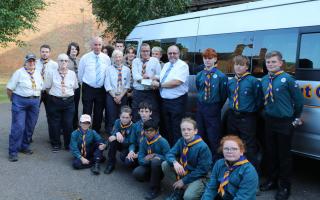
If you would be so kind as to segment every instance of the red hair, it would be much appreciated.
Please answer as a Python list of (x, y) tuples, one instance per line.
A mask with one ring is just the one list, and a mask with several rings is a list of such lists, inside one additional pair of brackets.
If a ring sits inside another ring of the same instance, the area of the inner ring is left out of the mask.
[(227, 141), (233, 141), (238, 144), (239, 147), (241, 152), (245, 152), (245, 145), (244, 143), (238, 136), (234, 135), (228, 135), (224, 137), (223, 137), (220, 142), (220, 148), (219, 146), (220, 153), (223, 148), (224, 143)]
[(217, 58), (217, 53), (214, 49), (210, 48), (208, 48), (204, 50), (202, 54), (203, 57), (206, 58), (212, 59), (213, 58)]

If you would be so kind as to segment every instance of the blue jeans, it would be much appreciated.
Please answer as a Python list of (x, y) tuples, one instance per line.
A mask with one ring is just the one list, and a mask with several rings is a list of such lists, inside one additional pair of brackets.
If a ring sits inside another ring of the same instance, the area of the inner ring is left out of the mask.
[(28, 149), (34, 129), (38, 119), (40, 99), (38, 98), (26, 98), (12, 93), (12, 115), (11, 132), (9, 136), (9, 155), (17, 155), (18, 151)]

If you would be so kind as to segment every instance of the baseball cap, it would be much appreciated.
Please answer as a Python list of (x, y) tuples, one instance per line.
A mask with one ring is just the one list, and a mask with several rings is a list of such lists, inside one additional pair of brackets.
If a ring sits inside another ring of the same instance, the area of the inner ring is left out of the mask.
[(34, 54), (30, 53), (31, 54), (27, 54), (25, 57), (25, 62), (26, 62), (32, 59), (35, 60), (36, 60), (36, 56)]
[(87, 114), (83, 114), (82, 116), (81, 114), (80, 121), (80, 122), (84, 123), (82, 122), (87, 122), (91, 123), (91, 116)]

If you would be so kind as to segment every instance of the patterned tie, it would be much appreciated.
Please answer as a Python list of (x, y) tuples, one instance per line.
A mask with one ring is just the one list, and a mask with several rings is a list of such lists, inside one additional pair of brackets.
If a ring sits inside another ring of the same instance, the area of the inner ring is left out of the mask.
[(204, 99), (205, 101), (208, 100), (211, 94), (211, 82), (210, 82), (212, 75), (213, 74), (218, 70), (216, 69), (218, 68), (214, 67), (210, 70), (209, 71), (206, 67), (204, 70), (205, 78), (205, 83), (204, 81), (205, 86), (204, 90), (205, 94), (204, 95)]
[(77, 129), (82, 133), (82, 139), (81, 150), (81, 154), (85, 159), (86, 157), (86, 153), (87, 155), (86, 148), (86, 134), (81, 128)]
[(158, 141), (161, 137), (162, 136), (158, 133), (149, 141), (148, 139), (147, 142), (148, 147), (147, 151), (148, 155), (151, 154), (152, 154), (152, 150), (151, 145)]
[(117, 89), (120, 89), (122, 86), (122, 67), (120, 66), (115, 66), (118, 71), (117, 87)]
[(102, 84), (103, 80), (101, 68), (101, 65), (100, 60), (98, 55), (96, 55), (96, 85), (99, 86)]
[[(202, 139), (199, 135), (195, 135), (194, 139), (188, 143), (185, 141), (184, 140), (184, 145), (182, 153), (180, 157), (179, 163), (183, 166), (185, 172), (184, 176), (188, 174), (187, 165), (188, 164), (187, 159), (189, 148), (190, 147), (202, 141)], [(178, 180), (181, 179), (181, 178), (178, 174), (177, 177)]]
[(48, 61), (48, 58), (47, 60), (43, 60), (41, 59), (42, 64), (43, 64), (41, 72), (42, 79), (44, 80), (45, 76), (46, 63), (47, 65)]
[(33, 75), (35, 71), (35, 69), (30, 70), (32, 69), (27, 69), (26, 65), (24, 68), (29, 75), (32, 83), (32, 89), (35, 90), (36, 88), (36, 83), (34, 78)]
[(234, 107), (237, 111), (239, 108), (239, 93), (240, 81), (244, 79), (249, 75), (251, 74), (248, 72), (245, 73), (240, 77), (235, 76), (236, 80), (237, 78), (236, 89), (234, 90), (233, 103), (233, 109)]
[(168, 76), (174, 65), (173, 63), (170, 63), (170, 65), (168, 69), (166, 71), (163, 77), (160, 82), (163, 83), (164, 83), (164, 82)]
[(274, 102), (273, 94), (272, 87), (273, 89), (272, 83), (274, 78), (276, 78), (276, 77), (284, 72), (285, 71), (281, 70), (275, 73), (273, 74), (275, 75), (269, 74), (269, 81), (267, 90), (264, 98), (265, 102), (264, 100), (264, 105), (267, 105), (268, 104), (268, 100), (270, 96), (271, 102)]
[(142, 76), (146, 73), (146, 69), (147, 63), (149, 60), (142, 60), (143, 65), (142, 66)]
[(66, 73), (59, 70), (59, 72), (61, 79), (61, 89), (62, 95), (65, 95), (66, 90), (65, 92), (66, 89), (65, 82), (65, 80), (64, 82), (66, 74)]
[(219, 179), (220, 183), (218, 190), (218, 193), (223, 197), (225, 193), (225, 188), (226, 186), (229, 182), (229, 177), (230, 173), (240, 166), (244, 164), (250, 162), (244, 157), (246, 156), (241, 156), (239, 160), (234, 164), (230, 167), (229, 167), (227, 163), (226, 164), (228, 168), (228, 170), (224, 173), (224, 177), (220, 180)]

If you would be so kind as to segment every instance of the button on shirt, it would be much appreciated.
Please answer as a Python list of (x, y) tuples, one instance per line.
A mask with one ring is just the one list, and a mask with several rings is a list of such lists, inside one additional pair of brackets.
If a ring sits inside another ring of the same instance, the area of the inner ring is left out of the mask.
[[(138, 82), (139, 80), (140, 82), (143, 78), (142, 73), (142, 69), (143, 63), (141, 59), (142, 58), (135, 58), (132, 63), (132, 68), (133, 84), (133, 88), (137, 90), (149, 90), (152, 88), (149, 86), (145, 86)], [(153, 57), (150, 57), (148, 62), (146, 64), (146, 70), (147, 71), (144, 73), (150, 77), (156, 76), (154, 77), (159, 77), (161, 70), (161, 66), (159, 60)]]
[[(85, 83), (92, 87), (97, 88), (101, 88), (104, 84), (104, 80), (106, 72), (107, 67), (111, 65), (111, 63), (110, 59), (107, 54), (101, 53), (99, 55), (96, 55), (93, 51), (92, 51), (83, 56), (80, 60), (78, 71), (78, 79), (80, 83), (84, 82)], [(96, 72), (97, 66), (96, 67), (97, 60), (97, 56), (98, 56), (98, 59), (100, 64), (101, 76), (104, 79), (98, 83), (96, 78), (97, 70)]]
[(179, 59), (173, 64), (173, 67), (165, 79), (166, 80), (162, 80), (166, 72), (169, 68), (171, 64), (170, 62), (166, 63), (161, 71), (160, 76), (161, 85), (162, 84), (174, 80), (178, 80), (184, 83), (176, 87), (172, 88), (161, 88), (160, 91), (161, 97), (165, 99), (174, 99), (179, 97), (187, 93), (188, 91), (188, 85), (189, 67), (185, 62)]
[[(117, 90), (118, 82), (118, 74), (119, 70), (114, 66), (107, 67), (105, 80), (104, 86), (107, 92), (108, 91), (115, 91)], [(122, 77), (122, 85), (120, 89), (121, 93), (123, 89), (130, 89), (131, 76), (130, 72), (131, 73), (129, 68), (125, 66), (122, 66), (122, 71), (121, 69)]]
[[(53, 61), (54, 60), (49, 60), (48, 63), (45, 64), (44, 75), (44, 83), (45, 81), (47, 76), (50, 72), (58, 69), (58, 65), (57, 62)], [(37, 59), (39, 60), (36, 60), (35, 67), (36, 65), (36, 71), (37, 69), (40, 73), (41, 75), (42, 71), (42, 70), (44, 66), (44, 65), (41, 59)], [(43, 90), (45, 89), (44, 87)]]
[(43, 82), (42, 77), (39, 71), (35, 70), (33, 77), (35, 81), (36, 87), (34, 90), (32, 87), (32, 83), (31, 78), (27, 71), (22, 67), (16, 71), (15, 72), (10, 79), (7, 84), (7, 88), (11, 90), (16, 94), (23, 97), (38, 96), (40, 96), (41, 91), (43, 87)]
[(49, 73), (47, 78), (45, 82), (45, 88), (49, 89), (49, 94), (53, 96), (60, 97), (69, 97), (74, 95), (74, 90), (78, 88), (79, 87), (78, 84), (77, 78), (75, 72), (68, 70), (68, 71), (64, 79), (65, 91), (64, 95), (63, 93), (62, 95), (62, 85), (61, 83), (62, 79), (60, 75), (58, 70), (54, 70), (53, 72)]

